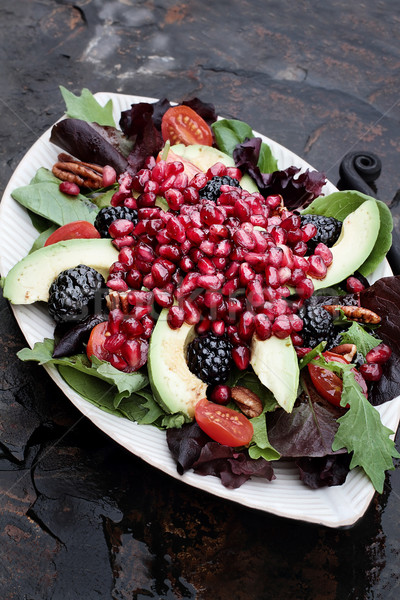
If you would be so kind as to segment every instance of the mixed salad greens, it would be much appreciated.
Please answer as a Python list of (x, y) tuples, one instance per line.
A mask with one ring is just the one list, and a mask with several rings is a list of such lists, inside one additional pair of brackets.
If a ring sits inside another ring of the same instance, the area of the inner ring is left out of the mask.
[[(376, 489), (382, 493), (386, 469), (393, 469), (393, 458), (400, 457), (394, 446), (393, 433), (381, 423), (379, 412), (373, 407), (392, 399), (400, 393), (400, 321), (397, 308), (400, 304), (400, 282), (398, 277), (387, 277), (354, 293), (360, 306), (380, 315), (381, 321), (378, 327), (352, 320), (339, 309), (336, 313), (336, 326), (343, 344), (356, 346), (358, 364), (363, 364), (368, 353), (383, 343), (391, 348), (391, 356), (382, 367), (380, 379), (368, 382), (368, 397), (354, 374), (358, 365), (353, 362), (330, 360), (325, 351), (326, 341), (299, 355), (300, 384), (298, 400), (290, 411), (283, 410), (249, 364), (244, 368), (233, 365), (226, 385), (230, 388), (241, 387), (256, 395), (262, 401), (262, 411), (257, 416), (249, 418), (252, 426), (251, 441), (243, 445), (227, 445), (210, 436), (192, 417), (182, 412), (170, 412), (155, 399), (145, 364), (133, 372), (120, 371), (101, 355), (87, 355), (86, 349), (90, 333), (97, 324), (107, 318), (87, 320), (65, 331), (55, 330), (55, 339), (46, 339), (18, 352), (19, 359), (55, 365), (66, 382), (85, 399), (103, 410), (143, 424), (167, 430), (167, 442), (181, 472), (191, 468), (197, 473), (219, 475), (223, 484), (234, 489), (253, 475), (274, 479), (273, 462), (282, 458), (296, 460), (302, 481), (311, 487), (343, 484), (349, 469), (361, 466)], [(74, 196), (60, 192), (60, 180), (47, 168), (40, 168), (30, 184), (12, 191), (13, 198), (28, 210), (38, 235), (30, 253), (36, 253), (58, 229), (78, 221), (93, 224), (100, 210), (108, 206), (123, 187), (123, 174), (128, 172), (133, 176), (142, 170), (149, 156), (165, 158), (172, 143), (212, 145), (234, 159), (235, 168), (251, 177), (263, 197), (282, 196), (285, 209), (296, 214), (316, 214), (342, 221), (371, 198), (354, 191), (336, 192), (327, 196), (322, 195), (325, 176), (309, 169), (303, 172), (295, 166), (280, 171), (269, 146), (254, 134), (250, 126), (238, 120), (218, 119), (214, 109), (196, 98), (179, 106), (186, 107), (200, 117), (201, 131), (194, 135), (175, 117), (167, 125), (163, 117), (171, 105), (166, 99), (153, 103), (138, 103), (122, 113), (118, 129), (114, 123), (112, 101), (102, 108), (87, 89), (78, 97), (63, 88), (67, 118), (54, 125), (50, 141), (80, 161), (111, 166), (120, 177), (113, 184), (96, 190), (82, 189)], [(379, 212), (379, 233), (371, 251), (358, 269), (360, 275), (369, 276), (383, 260), (391, 244), (392, 219), (385, 204), (374, 200)], [(318, 392), (310, 378), (310, 364), (333, 374), (341, 380), (340, 405), (333, 406)], [(342, 284), (326, 290), (322, 289), (315, 294), (326, 304), (342, 306), (344, 297), (350, 296)], [(60, 351), (59, 339), (70, 351)], [(238, 407), (231, 402), (228, 408), (238, 411)]]

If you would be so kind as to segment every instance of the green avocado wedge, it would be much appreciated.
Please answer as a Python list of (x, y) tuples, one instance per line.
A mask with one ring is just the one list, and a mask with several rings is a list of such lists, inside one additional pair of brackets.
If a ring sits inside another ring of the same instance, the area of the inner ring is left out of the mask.
[(299, 379), (299, 367), (296, 353), (290, 337), (283, 339), (273, 336), (266, 340), (261, 341), (255, 336), (253, 336), (251, 347), (251, 365), (262, 384), (266, 386), (273, 394), (279, 405), (287, 412), (291, 412), (298, 395)]
[(341, 234), (338, 240), (331, 248), (333, 258), (332, 263), (328, 268), (326, 277), (323, 279), (318, 279), (312, 278), (315, 290), (330, 287), (340, 282), (360, 268), (371, 253), (377, 240), (380, 228), (380, 216), (377, 204), (374, 199), (369, 199), (364, 202), (355, 210), (346, 216), (343, 222)]
[(107, 278), (110, 266), (117, 260), (118, 252), (109, 239), (72, 239), (43, 247), (28, 255), (16, 264), (2, 281), (3, 289), (3, 295), (13, 304), (29, 304), (39, 301), (47, 301), (51, 284), (61, 271), (74, 267), (80, 264), (84, 264), (95, 269)]
[(171, 414), (181, 412), (191, 419), (194, 415), (195, 406), (199, 400), (206, 397), (207, 384), (198, 378), (190, 371), (186, 362), (186, 347), (195, 336), (194, 326), (185, 323), (178, 329), (174, 330), (169, 327), (167, 320), (168, 311), (164, 308), (161, 312), (156, 325), (151, 335), (148, 358), (148, 373), (151, 386), (154, 396), (162, 408)]
[(375, 201), (379, 212), (379, 217), (380, 223), (378, 236), (370, 253), (365, 259), (358, 269), (365, 277), (375, 270), (385, 257), (391, 246), (392, 242), (393, 219), (389, 207), (383, 202), (355, 190), (347, 190), (335, 192), (326, 196), (322, 196), (314, 200), (307, 208), (302, 211), (302, 214), (316, 214), (335, 218), (342, 221), (352, 212), (358, 208), (364, 203), (371, 200)]

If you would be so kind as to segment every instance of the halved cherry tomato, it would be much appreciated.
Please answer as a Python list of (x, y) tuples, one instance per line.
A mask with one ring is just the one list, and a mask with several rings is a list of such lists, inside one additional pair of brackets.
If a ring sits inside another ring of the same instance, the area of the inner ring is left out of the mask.
[(206, 399), (202, 399), (196, 404), (195, 411), (195, 419), (201, 429), (212, 439), (224, 445), (235, 447), (249, 444), (253, 435), (253, 427), (251, 422), (241, 413), (229, 408), (210, 402)]
[(49, 236), (44, 245), (45, 246), (51, 245), (60, 241), (63, 241), (71, 239), (84, 239), (101, 238), (100, 234), (96, 228), (89, 222), (81, 220), (69, 223), (58, 228)]
[[(330, 403), (336, 406), (340, 406), (343, 384), (341, 378), (331, 371), (315, 364), (309, 363), (308, 366), (308, 370), (313, 384), (319, 394)], [(328, 351), (324, 351), (323, 356), (329, 361), (338, 362), (344, 364), (349, 364), (349, 362), (341, 355)], [(361, 386), (363, 394), (367, 397), (367, 387), (365, 381), (360, 372), (354, 369), (354, 376), (358, 384)], [(349, 404), (345, 407), (348, 408)]]
[(211, 130), (207, 123), (190, 107), (182, 105), (178, 105), (168, 109), (163, 116), (161, 126), (162, 136), (164, 141), (170, 140), (171, 145), (179, 143), (183, 143), (184, 145), (199, 144), (211, 146), (213, 142), (213, 138)]
[(111, 354), (109, 351), (104, 348), (104, 343), (106, 339), (106, 335), (108, 324), (107, 320), (103, 322), (99, 323), (92, 329), (87, 346), (86, 351), (87, 355), (90, 360), (93, 355), (100, 360), (105, 361), (109, 361)]

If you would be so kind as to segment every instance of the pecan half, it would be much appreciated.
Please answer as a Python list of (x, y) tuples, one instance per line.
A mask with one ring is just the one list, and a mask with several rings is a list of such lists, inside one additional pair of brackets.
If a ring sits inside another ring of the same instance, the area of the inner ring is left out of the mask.
[(111, 291), (106, 297), (106, 302), (108, 310), (111, 311), (117, 309), (121, 310), (124, 314), (128, 314), (130, 306), (129, 305), (127, 292), (123, 292)]
[(259, 416), (262, 413), (263, 407), (262, 403), (259, 397), (249, 389), (242, 386), (234, 386), (231, 390), (232, 398), (237, 405), (248, 418), (251, 418)]
[(334, 353), (338, 354), (342, 356), (349, 362), (353, 362), (352, 361), (357, 352), (357, 348), (355, 344), (347, 343), (343, 344), (341, 344), (332, 348), (331, 349), (330, 351)]
[(93, 189), (99, 189), (103, 187), (103, 167), (98, 165), (79, 161), (67, 154), (63, 153), (58, 155), (58, 162), (55, 163), (52, 168), (52, 172), (55, 176), (63, 181), (68, 181), (72, 183), (76, 183), (78, 186)]
[(323, 308), (333, 316), (338, 316), (340, 309), (348, 319), (363, 323), (377, 324), (381, 322), (381, 317), (374, 312), (366, 308), (358, 306), (329, 305), (328, 305), (323, 305)]

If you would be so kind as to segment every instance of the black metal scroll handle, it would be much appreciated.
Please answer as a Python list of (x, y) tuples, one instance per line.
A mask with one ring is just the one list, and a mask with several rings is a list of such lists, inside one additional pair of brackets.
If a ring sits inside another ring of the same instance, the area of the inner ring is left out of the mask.
[[(338, 184), (338, 189), (352, 189), (376, 198), (376, 189), (374, 184), (381, 172), (382, 164), (380, 158), (375, 154), (368, 152), (351, 152), (346, 154), (341, 163), (339, 168), (340, 180)], [(400, 274), (400, 236), (394, 229), (392, 246), (387, 255), (387, 259), (395, 276)]]

